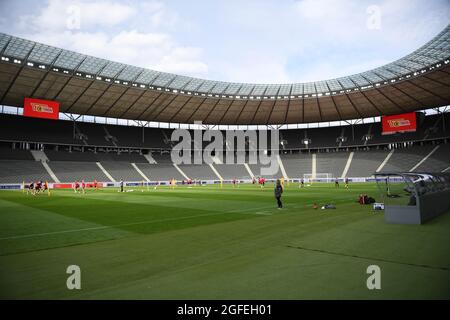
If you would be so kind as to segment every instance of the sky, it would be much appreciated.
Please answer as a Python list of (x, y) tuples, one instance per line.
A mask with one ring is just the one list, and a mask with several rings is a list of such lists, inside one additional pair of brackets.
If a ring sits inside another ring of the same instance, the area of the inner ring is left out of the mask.
[(393, 61), (417, 49), (441, 31), (450, 21), (450, 0), (218, 0), (139, 0), (0, 0), (0, 12), (7, 13), (0, 16), (0, 32), (111, 60), (161, 71), (221, 81), (260, 83), (287, 83), (323, 80), (365, 71)]

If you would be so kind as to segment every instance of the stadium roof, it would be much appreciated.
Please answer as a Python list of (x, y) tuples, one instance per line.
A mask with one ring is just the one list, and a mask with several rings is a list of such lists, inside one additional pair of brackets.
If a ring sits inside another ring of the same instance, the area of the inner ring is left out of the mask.
[(442, 32), (416, 51), (396, 61), (372, 70), (340, 78), (313, 82), (286, 84), (263, 84), (235, 83), (207, 80), (161, 72), (97, 58), (0, 33), (0, 104), (22, 107), (25, 96), (60, 101), (60, 111), (78, 114), (150, 121), (188, 123), (200, 121), (206, 124), (274, 124), (301, 123), (353, 119), (399, 113), (450, 105), (450, 24)]

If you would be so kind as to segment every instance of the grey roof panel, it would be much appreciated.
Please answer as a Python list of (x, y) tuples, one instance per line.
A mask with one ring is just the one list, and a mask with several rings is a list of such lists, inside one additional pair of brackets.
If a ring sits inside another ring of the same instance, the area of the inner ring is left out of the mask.
[(10, 35), (5, 35), (7, 34), (0, 33), (0, 52), (4, 49), (9, 41), (10, 41), (11, 37)]
[(194, 78), (185, 86), (184, 90), (191, 91), (195, 91), (201, 86), (204, 81), (204, 80), (196, 78)]
[(198, 89), (199, 93), (200, 92), (208, 93), (213, 87), (216, 83), (215, 81), (207, 80), (206, 79)]
[(141, 73), (135, 81), (142, 84), (150, 84), (159, 74), (159, 72), (153, 70), (149, 70), (147, 69)]
[(342, 77), (337, 79), (340, 83), (344, 89), (351, 89), (356, 87), (355, 85), (349, 77)]
[(291, 95), (302, 95), (303, 93), (303, 83), (296, 83), (292, 85), (292, 88)]
[(192, 79), (191, 77), (183, 76), (176, 76), (174, 80), (170, 83), (169, 88), (174, 89), (180, 90), (181, 89)]
[(327, 87), (326, 81), (317, 81), (319, 82), (315, 82), (316, 89), (317, 93), (324, 93), (329, 92), (328, 85)]
[(371, 71), (369, 71), (361, 73), (361, 77), (362, 76), (370, 81), (372, 84), (382, 82), (383, 80), (383, 78), (382, 78), (375, 73)]
[[(411, 71), (413, 71), (421, 69), (425, 67), (425, 65), (419, 63), (414, 61), (403, 59), (404, 60), (400, 60), (395, 63), (397, 65), (399, 65)], [(401, 73), (404, 74), (406, 73)]]
[(48, 65), (51, 64), (62, 50), (62, 49), (57, 48), (46, 45), (40, 44), (39, 43), (35, 45), (28, 58), (28, 60), (33, 62), (40, 63)]
[(280, 85), (268, 85), (266, 90), (265, 93), (266, 96), (275, 96), (277, 95), (280, 88)]
[(92, 74), (97, 74), (108, 62), (107, 60), (89, 56), (87, 56), (87, 57), (81, 64), (77, 70), (77, 71)]
[(267, 85), (261, 84), (256, 84), (251, 94), (253, 96), (259, 96), (263, 95), (267, 87)]
[(351, 80), (359, 86), (367, 86), (371, 84), (363, 77), (359, 74), (354, 74), (356, 75), (349, 76)]
[(126, 65), (120, 63), (114, 62), (110, 62), (100, 73), (99, 75), (101, 76), (113, 78), (117, 76), (120, 71), (124, 69)]
[(411, 69), (405, 68), (405, 67), (395, 63), (392, 63), (387, 66), (385, 66), (385, 70), (386, 69), (395, 73), (398, 75), (407, 74), (411, 72), (413, 70)]
[(175, 77), (175, 75), (173, 74), (165, 73), (161, 73), (156, 77), (157, 78), (153, 80), (152, 85), (157, 86), (164, 87), (168, 85)]
[(252, 91), (254, 87), (254, 85), (252, 84), (243, 84), (239, 90), (238, 94), (240, 95), (249, 96)]
[(331, 79), (326, 81), (328, 86), (329, 87), (331, 91), (336, 92), (342, 90), (344, 90), (343, 89), (340, 83), (339, 83), (337, 79)]
[(278, 93), (278, 96), (289, 96), (290, 94), (291, 89), (292, 85), (290, 84), (282, 84), (280, 87), (280, 89)]
[(211, 93), (218, 94), (222, 94), (228, 86), (230, 84), (226, 82), (216, 82), (216, 84), (211, 91)]
[(316, 94), (316, 90), (314, 82), (307, 82), (309, 83), (304, 83), (303, 92), (305, 95)]
[[(143, 73), (145, 69), (138, 67), (127, 65), (120, 73), (117, 77), (117, 79), (125, 81), (131, 81), (135, 79), (139, 75)], [(149, 82), (148, 80), (147, 83)]]
[(35, 44), (35, 42), (28, 40), (23, 39), (14, 37), (12, 37), (4, 52), (5, 55), (20, 59), (22, 59), (26, 58)]
[(235, 95), (238, 91), (242, 85), (241, 83), (231, 83), (227, 88), (224, 93), (224, 94), (231, 95)]
[(377, 68), (371, 71), (379, 75), (385, 79), (395, 78), (397, 75), (395, 74), (383, 67), (379, 67), (381, 68)]
[(56, 60), (53, 65), (56, 67), (64, 68), (70, 70), (74, 70), (83, 60), (86, 56), (81, 54), (65, 50), (63, 50)]

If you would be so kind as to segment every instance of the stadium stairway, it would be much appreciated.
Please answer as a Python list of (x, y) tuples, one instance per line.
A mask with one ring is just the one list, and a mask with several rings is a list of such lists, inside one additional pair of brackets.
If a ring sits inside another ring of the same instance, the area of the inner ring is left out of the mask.
[(131, 163), (131, 164), (135, 170), (140, 174), (145, 181), (149, 182), (150, 180), (139, 168), (135, 163)]
[(0, 183), (19, 183), (35, 181), (41, 180), (44, 181), (54, 182), (50, 175), (47, 172), (40, 161), (20, 160), (0, 160)]
[(69, 182), (85, 180), (86, 181), (92, 181), (94, 180), (106, 182), (112, 182), (98, 167), (95, 162), (84, 162), (62, 161), (50, 161), (49, 165), (52, 170), (61, 182)]
[(209, 164), (209, 166), (211, 169), (215, 174), (218, 179), (222, 181), (223, 179), (223, 178), (217, 170), (213, 165), (214, 164)]
[(387, 151), (376, 150), (374, 151), (355, 151), (353, 157), (352, 162), (349, 168), (346, 177), (363, 177), (372, 176), (380, 166), (386, 157), (388, 153)]
[(419, 165), (415, 169), (414, 171), (444, 172), (446, 169), (449, 170), (450, 162), (449, 164), (450, 154), (450, 144), (442, 144), (434, 153)]
[(132, 164), (128, 162), (116, 161), (101, 162), (102, 166), (111, 177), (116, 181), (121, 181), (119, 180), (128, 181), (141, 181), (144, 179), (140, 173), (134, 168)]
[(158, 164), (140, 163), (136, 163), (136, 165), (144, 174), (147, 177), (152, 181), (169, 181), (170, 179), (174, 179), (179, 181), (186, 179), (172, 164), (166, 163)]
[(422, 160), (427, 154), (431, 152), (434, 146), (418, 146), (401, 149), (396, 149), (385, 165), (380, 172), (386, 172), (407, 171), (411, 170), (414, 166)]
[(341, 177), (343, 172), (349, 156), (349, 152), (332, 152), (328, 153), (316, 153), (317, 165), (317, 170), (316, 168), (317, 173), (331, 173), (333, 177)]
[(205, 164), (201, 164), (203, 165), (178, 165), (178, 168), (184, 172), (186, 176), (190, 178), (190, 179), (199, 180), (197, 179), (206, 180), (217, 180), (218, 178), (216, 174), (214, 172), (209, 165)]
[(343, 178), (347, 177), (348, 171), (350, 167), (354, 156), (354, 152), (350, 152), (345, 166), (343, 171), (341, 175), (341, 178)]
[(281, 157), (287, 174), (289, 178), (303, 178), (303, 174), (312, 174), (312, 154), (282, 154)]
[(252, 177), (248, 172), (246, 169), (245, 165), (241, 164), (215, 164), (214, 166), (224, 180), (231, 180), (236, 178), (239, 179), (251, 179)]

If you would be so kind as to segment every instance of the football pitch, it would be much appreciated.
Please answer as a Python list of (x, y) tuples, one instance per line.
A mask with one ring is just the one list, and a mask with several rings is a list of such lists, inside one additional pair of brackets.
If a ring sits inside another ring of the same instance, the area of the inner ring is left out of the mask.
[[(129, 188), (122, 194), (116, 189), (88, 190), (86, 194), (76, 194), (71, 190), (55, 190), (50, 197), (45, 194), (32, 196), (20, 191), (0, 191), (0, 299), (7, 299), (450, 299), (450, 213), (443, 215), (421, 226), (386, 224), (382, 211), (374, 212), (371, 205), (363, 206), (356, 202), (361, 192), (380, 200), (376, 184), (351, 184), (349, 189), (335, 189), (333, 184), (317, 184), (300, 189), (297, 184), (287, 185), (283, 194), (284, 209), (278, 211), (273, 194), (273, 185), (269, 184), (262, 190), (256, 185), (225, 186), (221, 188), (217, 185), (151, 189)], [(81, 268), (81, 290), (68, 290), (66, 268), (75, 264)], [(380, 267), (381, 290), (369, 290), (366, 283), (369, 276), (366, 269), (372, 264)], [(320, 210), (320, 205), (335, 204), (336, 209)], [(319, 209), (313, 209), (312, 203), (318, 203)]]

